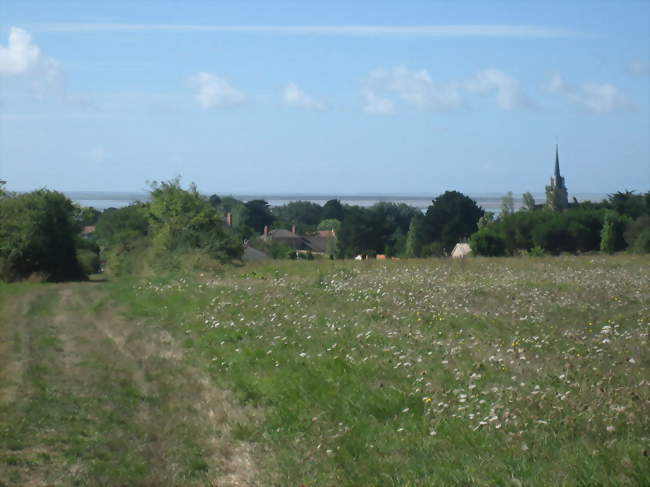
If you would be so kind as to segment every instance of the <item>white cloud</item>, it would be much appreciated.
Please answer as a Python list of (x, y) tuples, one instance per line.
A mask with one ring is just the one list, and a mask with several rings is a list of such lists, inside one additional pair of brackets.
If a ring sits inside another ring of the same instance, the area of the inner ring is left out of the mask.
[(440, 84), (433, 81), (427, 70), (410, 70), (404, 67), (397, 67), (390, 70), (376, 70), (371, 73), (368, 82), (370, 92), (380, 100), (384, 100), (383, 104), (387, 105), (386, 101), (391, 101), (386, 95), (395, 96), (407, 104), (422, 110), (441, 111), (455, 110), (463, 106), (463, 102), (459, 87), (456, 83)]
[(398, 67), (387, 70), (378, 69), (370, 73), (363, 93), (366, 100), (365, 110), (369, 113), (391, 113), (395, 111), (396, 102), (400, 101), (417, 109), (431, 111), (452, 111), (462, 109), (466, 104), (467, 94), (477, 94), (495, 97), (498, 107), (504, 110), (513, 110), (530, 107), (532, 103), (520, 87), (518, 81), (501, 71), (493, 68), (482, 70), (469, 80), (441, 82), (434, 81), (427, 69), (413, 70), (403, 67)]
[(592, 83), (586, 83), (580, 86), (576, 87), (566, 83), (560, 76), (556, 74), (547, 82), (545, 88), (549, 93), (562, 96), (568, 101), (594, 113), (608, 113), (627, 108), (630, 104), (626, 96), (614, 85), (607, 83), (602, 84)]
[(625, 108), (628, 104), (627, 98), (622, 94), (618, 88), (610, 84), (597, 84), (590, 83), (582, 85), (578, 92), (569, 94), (569, 100), (593, 112), (600, 113), (606, 113)]
[(295, 83), (289, 83), (286, 87), (284, 93), (284, 103), (290, 106), (306, 110), (325, 110), (325, 105), (302, 91)]
[(381, 97), (377, 95), (371, 90), (364, 90), (363, 94), (366, 101), (364, 108), (366, 112), (374, 115), (389, 114), (393, 113), (395, 110), (395, 105), (390, 99)]
[(0, 75), (9, 76), (23, 75), (35, 69), (41, 63), (45, 60), (38, 46), (34, 45), (29, 34), (22, 29), (15, 27), (11, 27), (10, 30), (7, 47), (0, 44)]
[(324, 25), (204, 25), (182, 24), (140, 24), (98, 23), (49, 23), (35, 26), (39, 31), (68, 33), (87, 32), (206, 32), (239, 33), (258, 33), (353, 36), (377, 37), (382, 36), (439, 37), (543, 38), (585, 37), (585, 34), (565, 29), (540, 26), (497, 24), (433, 25), (413, 26), (395, 25), (391, 26), (366, 25), (346, 26)]
[(485, 95), (495, 94), (497, 105), (503, 110), (511, 111), (517, 109), (526, 108), (531, 106), (531, 102), (519, 86), (518, 81), (498, 69), (490, 68), (478, 72), (474, 78), (467, 83), (467, 87), (469, 91)]
[(38, 96), (54, 95), (69, 103), (80, 105), (89, 105), (84, 97), (68, 93), (65, 84), (65, 76), (61, 64), (56, 60), (44, 54), (40, 48), (34, 44), (30, 35), (27, 31), (17, 27), (11, 27), (6, 47), (0, 44), (0, 77), (28, 79), (33, 90)]
[(197, 89), (196, 98), (200, 106), (205, 109), (234, 107), (242, 104), (247, 100), (244, 94), (233, 87), (224, 79), (216, 75), (205, 72), (200, 72), (192, 78), (192, 82)]

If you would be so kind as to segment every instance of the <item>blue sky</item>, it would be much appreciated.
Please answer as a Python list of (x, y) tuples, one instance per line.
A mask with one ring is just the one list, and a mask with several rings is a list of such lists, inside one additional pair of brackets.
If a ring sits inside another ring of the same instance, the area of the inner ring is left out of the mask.
[(561, 165), (570, 193), (650, 190), (650, 5), (647, 1), (529, 2), (417, 2), (197, 1), (29, 2), (5, 0), (0, 7), (0, 175), (14, 191), (45, 187), (61, 190), (134, 191), (145, 189), (147, 180), (164, 180), (179, 175), (208, 193), (436, 194), (449, 188), (471, 193), (542, 192), (553, 169), (555, 142), (559, 140)]

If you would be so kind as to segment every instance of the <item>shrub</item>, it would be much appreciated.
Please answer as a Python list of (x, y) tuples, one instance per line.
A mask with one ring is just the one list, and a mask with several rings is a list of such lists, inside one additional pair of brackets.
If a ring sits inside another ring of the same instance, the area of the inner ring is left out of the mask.
[(84, 278), (84, 272), (77, 258), (75, 238), (76, 228), (73, 220), (75, 209), (71, 201), (61, 193), (45, 190), (38, 191), (0, 199), (0, 279), (9, 281), (26, 278), (35, 273), (47, 276), (47, 280), (58, 281)]
[(635, 253), (650, 253), (650, 227), (637, 235), (636, 239), (635, 239), (630, 247), (630, 250)]
[(77, 258), (82, 269), (85, 275), (87, 275), (96, 273), (100, 271), (100, 262), (99, 255), (95, 252), (91, 250), (87, 249), (77, 249)]
[(490, 226), (484, 227), (473, 235), (470, 240), (470, 246), (473, 252), (478, 255), (491, 256), (502, 256), (506, 254), (506, 239), (503, 233), (502, 233), (496, 228)]

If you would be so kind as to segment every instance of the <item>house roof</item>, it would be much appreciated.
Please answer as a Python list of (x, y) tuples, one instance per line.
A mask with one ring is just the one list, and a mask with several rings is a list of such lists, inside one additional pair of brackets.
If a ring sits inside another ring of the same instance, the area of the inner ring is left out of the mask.
[(284, 244), (295, 250), (305, 251), (309, 251), (317, 253), (325, 253), (327, 250), (329, 240), (336, 237), (319, 235), (304, 236), (284, 229), (276, 229), (269, 232), (265, 239)]
[(269, 232), (269, 237), (272, 238), (294, 238), (298, 239), (302, 238), (301, 236), (288, 230), (284, 229), (274, 229)]
[(255, 261), (266, 260), (270, 258), (266, 253), (252, 247), (247, 247), (244, 249), (243, 260), (246, 261)]

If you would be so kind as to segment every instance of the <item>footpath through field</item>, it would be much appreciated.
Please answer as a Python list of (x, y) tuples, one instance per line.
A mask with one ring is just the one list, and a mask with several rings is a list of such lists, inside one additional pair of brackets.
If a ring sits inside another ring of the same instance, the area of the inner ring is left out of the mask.
[(215, 388), (196, 362), (192, 363), (170, 334), (155, 324), (130, 321), (120, 314), (101, 283), (74, 283), (50, 285), (18, 285), (6, 288), (0, 298), (0, 486), (19, 485), (33, 486), (42, 485), (256, 485), (253, 451), (247, 443), (233, 440), (229, 425), (247, 424), (252, 413), (237, 406), (226, 391)]

